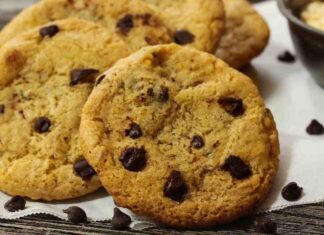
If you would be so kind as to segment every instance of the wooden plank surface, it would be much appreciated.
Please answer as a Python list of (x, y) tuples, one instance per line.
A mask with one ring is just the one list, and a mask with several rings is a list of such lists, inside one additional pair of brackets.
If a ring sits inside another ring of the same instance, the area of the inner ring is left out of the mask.
[[(44, 215), (35, 215), (15, 220), (0, 220), (0, 234), (14, 235), (21, 234), (27, 235), (32, 234), (68, 234), (127, 234), (211, 234), (255, 234), (254, 229), (253, 222), (256, 216), (242, 219), (230, 225), (216, 227), (210, 230), (198, 231), (180, 231), (164, 228), (153, 228), (142, 231), (138, 231), (130, 230), (121, 232), (112, 229), (110, 224), (108, 221), (102, 222), (92, 222), (81, 225), (73, 225), (69, 222), (63, 221), (52, 216)], [(266, 215), (278, 224), (278, 234), (324, 234), (324, 202), (322, 203), (314, 204), (289, 208), (283, 210), (270, 213)], [(1, 6), (2, 1), (15, 1), (13, 0), (0, 0), (0, 28), (14, 16), (18, 12), (12, 6), (5, 8)], [(35, 0), (14, 0), (19, 2), (19, 6)]]

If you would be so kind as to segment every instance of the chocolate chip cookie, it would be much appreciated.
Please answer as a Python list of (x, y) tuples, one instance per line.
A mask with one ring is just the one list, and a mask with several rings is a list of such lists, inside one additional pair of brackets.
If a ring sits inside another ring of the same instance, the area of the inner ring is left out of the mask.
[(79, 130), (81, 110), (94, 84), (95, 77), (110, 66), (120, 58), (129, 55), (129, 47), (116, 35), (112, 34), (101, 26), (88, 21), (73, 18), (52, 23), (42, 26), (22, 34), (3, 45), (0, 50), (0, 102), (1, 106), (0, 123), (0, 189), (8, 194), (28, 197), (32, 199), (57, 200), (77, 197), (96, 190), (101, 186), (95, 171), (87, 162), (81, 152), (79, 144)]
[(23, 11), (10, 22), (3, 30), (0, 34), (0, 45), (19, 33), (54, 20), (58, 20), (70, 17), (75, 17), (84, 19), (98, 23), (104, 26), (111, 32), (116, 32), (134, 51), (143, 46), (167, 43), (171, 42), (171, 36), (163, 22), (155, 11), (141, 0), (65, 0), (43, 0)]
[(247, 65), (250, 61), (261, 53), (268, 43), (270, 32), (266, 23), (262, 17), (247, 0), (224, 0), (224, 4), (226, 15), (226, 26), (225, 32), (221, 40), (219, 47), (216, 52), (216, 56), (222, 59), (234, 68), (240, 68), (245, 65)]
[(83, 109), (80, 128), (81, 144), (84, 155), (97, 172), (104, 186), (114, 198), (117, 205), (129, 208), (137, 213), (149, 216), (158, 221), (175, 227), (186, 228), (204, 227), (229, 222), (251, 212), (267, 193), (277, 172), (279, 148), (277, 131), (270, 111), (266, 109), (256, 87), (249, 78), (231, 68), (213, 55), (173, 44), (145, 48), (118, 62), (102, 76), (101, 82), (95, 87)]

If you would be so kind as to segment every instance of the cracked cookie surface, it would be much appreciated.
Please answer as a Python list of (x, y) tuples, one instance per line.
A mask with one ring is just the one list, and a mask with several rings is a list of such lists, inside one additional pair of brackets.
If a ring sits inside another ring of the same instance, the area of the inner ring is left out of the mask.
[(189, 48), (171, 44), (144, 48), (132, 55), (119, 61), (101, 77), (100, 81), (89, 97), (82, 113), (80, 132), (83, 154), (97, 172), (104, 186), (119, 206), (126, 207), (137, 213), (149, 216), (158, 221), (175, 227), (186, 228), (204, 227), (229, 222), (251, 212), (267, 193), (271, 185), (277, 170), (279, 149), (278, 136), (272, 115), (265, 107), (257, 89), (249, 78), (233, 69), (212, 55)]
[(0, 116), (0, 189), (8, 194), (28, 197), (32, 199), (57, 200), (77, 197), (94, 191), (100, 187), (100, 182), (94, 171), (87, 163), (82, 155), (79, 144), (79, 130), (81, 110), (93, 86), (96, 74), (104, 71), (120, 58), (129, 55), (128, 46), (115, 35), (110, 33), (104, 28), (98, 25), (87, 21), (76, 19), (69, 19), (51, 23), (47, 25), (24, 33), (3, 45), (0, 50), (0, 101), (2, 109)]

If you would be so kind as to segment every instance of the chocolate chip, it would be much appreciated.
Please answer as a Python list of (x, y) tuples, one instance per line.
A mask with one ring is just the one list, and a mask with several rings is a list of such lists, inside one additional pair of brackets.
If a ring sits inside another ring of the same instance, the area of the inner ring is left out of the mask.
[(324, 129), (323, 125), (316, 120), (315, 119), (311, 121), (311, 122), (306, 129), (306, 132), (311, 135), (319, 135), (324, 134)]
[(142, 170), (146, 165), (146, 151), (144, 148), (130, 147), (132, 148), (127, 148), (122, 152), (120, 157), (119, 159), (123, 165), (125, 169), (129, 170), (130, 171), (134, 171), (134, 172)]
[(195, 149), (199, 149), (203, 147), (204, 145), (204, 140), (201, 136), (197, 135), (193, 136), (191, 143), (192, 147), (197, 148)]
[(73, 168), (77, 175), (81, 177), (84, 181), (87, 181), (91, 179), (96, 173), (94, 169), (90, 166), (86, 159), (80, 159), (74, 163)]
[(128, 136), (133, 139), (136, 139), (142, 136), (142, 132), (140, 127), (139, 125), (135, 123), (131, 123), (129, 129), (126, 129), (125, 131), (125, 135)]
[(298, 186), (297, 183), (293, 182), (290, 182), (282, 189), (281, 194), (284, 199), (288, 201), (294, 201), (298, 200), (301, 196), (302, 194), (303, 188)]
[(277, 230), (277, 224), (271, 220), (267, 218), (263, 217), (259, 217), (261, 218), (257, 218), (255, 222), (255, 227), (257, 232), (269, 234), (275, 234)]
[(95, 87), (96, 86), (97, 86), (105, 79), (105, 75), (102, 75), (97, 79)]
[(157, 98), (159, 102), (164, 103), (164, 102), (168, 101), (169, 97), (169, 89), (167, 87), (161, 86), (161, 88)]
[(115, 209), (114, 207), (114, 214), (111, 221), (112, 225), (113, 228), (119, 230), (124, 230), (129, 228), (129, 226), (131, 223), (132, 222), (130, 217), (126, 214), (121, 211), (116, 207)]
[(70, 79), (71, 79), (70, 84), (72, 86), (76, 85), (83, 82), (92, 82), (94, 79), (94, 75), (96, 75), (99, 71), (95, 69), (76, 69), (72, 71), (71, 70)]
[(42, 117), (37, 118), (35, 122), (34, 127), (35, 131), (39, 133), (44, 133), (49, 131), (51, 125), (51, 121), (46, 117), (42, 116)]
[(221, 105), (224, 110), (228, 113), (232, 115), (234, 117), (236, 117), (243, 114), (244, 113), (244, 109), (242, 100), (230, 97), (226, 97), (224, 98), (220, 98), (218, 101), (219, 105)]
[(188, 191), (188, 188), (182, 177), (180, 172), (179, 171), (173, 170), (170, 174), (164, 186), (164, 196), (170, 198), (175, 201), (181, 202), (185, 199), (184, 198)]
[(294, 55), (293, 55), (288, 51), (284, 51), (283, 53), (278, 56), (278, 60), (282, 62), (288, 63), (292, 63), (296, 61), (294, 60), (296, 60)]
[(142, 19), (142, 24), (145, 25), (149, 25), (150, 24), (151, 14), (147, 13), (143, 14), (138, 15), (138, 17)]
[(4, 114), (5, 110), (5, 105), (4, 104), (0, 104), (0, 114)]
[(175, 43), (182, 45), (189, 44), (187, 43), (192, 43), (194, 40), (194, 35), (188, 31), (186, 30), (179, 30), (177, 31), (176, 31), (174, 35), (174, 39)]
[(134, 27), (133, 18), (133, 16), (129, 14), (126, 15), (118, 21), (116, 26), (119, 32), (124, 35), (127, 35), (130, 30)]
[(154, 92), (153, 88), (148, 88), (147, 91), (147, 95), (151, 97), (154, 97)]
[(231, 155), (226, 159), (224, 164), (222, 165), (221, 169), (229, 172), (233, 178), (240, 180), (243, 179), (250, 177), (252, 173), (250, 168), (245, 162), (241, 160), (241, 158), (237, 156)]
[(47, 36), (51, 38), (52, 37), (58, 33), (59, 31), (59, 27), (56, 25), (51, 25), (49, 26), (48, 26), (41, 28), (39, 32), (42, 37), (46, 37)]
[(24, 198), (20, 196), (15, 196), (10, 199), (10, 200), (5, 203), (4, 208), (10, 212), (13, 212), (25, 209), (25, 206), (26, 202)]
[(75, 206), (72, 206), (62, 211), (65, 213), (67, 213), (69, 221), (75, 224), (82, 223), (86, 223), (87, 221), (87, 216), (84, 210), (79, 207)]

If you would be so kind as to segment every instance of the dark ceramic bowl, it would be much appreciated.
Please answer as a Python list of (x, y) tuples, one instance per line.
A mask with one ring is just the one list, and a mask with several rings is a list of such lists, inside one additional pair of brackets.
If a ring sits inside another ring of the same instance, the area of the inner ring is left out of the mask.
[(303, 22), (299, 17), (300, 12), (306, 5), (315, 0), (277, 0), (278, 2), (279, 8), (282, 13), (287, 19), (289, 23), (290, 33), (295, 47), (296, 53), (317, 83), (324, 88), (324, 31), (315, 28)]

